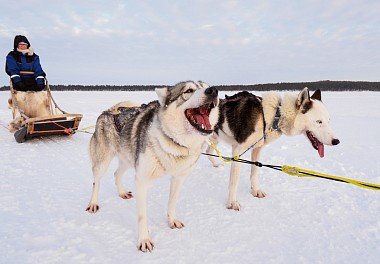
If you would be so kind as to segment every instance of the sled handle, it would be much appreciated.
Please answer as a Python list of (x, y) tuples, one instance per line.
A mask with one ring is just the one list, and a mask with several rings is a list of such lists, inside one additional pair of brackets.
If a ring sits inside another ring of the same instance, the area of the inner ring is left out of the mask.
[(32, 71), (20, 71), (20, 74), (26, 74), (24, 75), (30, 74), (34, 74), (34, 72)]

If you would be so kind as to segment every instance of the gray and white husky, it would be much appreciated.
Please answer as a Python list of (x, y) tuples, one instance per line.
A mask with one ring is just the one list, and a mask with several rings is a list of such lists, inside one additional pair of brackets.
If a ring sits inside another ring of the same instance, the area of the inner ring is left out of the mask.
[[(257, 161), (263, 147), (280, 137), (282, 134), (290, 136), (304, 134), (309, 140), (311, 144), (318, 152), (320, 157), (324, 157), (324, 145), (335, 145), (339, 144), (339, 140), (335, 137), (329, 125), (330, 119), (329, 114), (321, 99), (321, 93), (319, 89), (310, 97), (308, 88), (304, 88), (298, 95), (289, 93), (282, 98), (278, 93), (272, 92), (265, 93), (262, 98), (245, 91), (236, 94), (220, 101), (219, 109), (220, 111), (218, 123), (215, 128), (215, 132), (210, 140), (216, 145), (220, 139), (221, 140), (232, 146), (232, 152), (233, 156), (239, 155), (251, 148), (251, 161)], [(229, 192), (227, 204), (228, 209), (240, 210), (240, 205), (237, 200), (237, 188), (239, 180), (240, 168), (240, 163), (234, 162), (231, 165), (229, 188)], [(253, 196), (263, 198), (266, 194), (259, 188), (258, 173), (258, 167), (252, 165), (250, 178), (251, 184), (251, 192)], [(209, 157), (214, 166), (221, 165), (214, 158)], [(213, 148), (208, 146), (207, 153), (213, 154)]]
[(151, 181), (165, 174), (172, 176), (168, 206), (168, 220), (170, 228), (183, 228), (183, 223), (176, 216), (176, 204), (180, 189), (186, 177), (190, 173), (201, 153), (205, 141), (212, 132), (218, 120), (218, 106), (219, 102), (217, 89), (202, 82), (187, 81), (179, 83), (172, 87), (155, 89), (159, 99), (146, 105), (136, 106), (132, 103), (120, 103), (104, 112), (98, 117), (95, 130), (90, 142), (90, 154), (94, 179), (92, 196), (87, 211), (95, 213), (99, 210), (98, 197), (100, 178), (106, 171), (112, 158), (117, 155), (120, 164), (114, 174), (118, 193), (121, 198), (128, 199), (132, 197), (132, 193), (126, 191), (122, 185), (121, 177), (128, 168), (135, 168), (136, 193), (138, 216), (138, 247), (142, 252), (151, 251), (154, 245), (149, 235), (147, 221), (147, 192)]

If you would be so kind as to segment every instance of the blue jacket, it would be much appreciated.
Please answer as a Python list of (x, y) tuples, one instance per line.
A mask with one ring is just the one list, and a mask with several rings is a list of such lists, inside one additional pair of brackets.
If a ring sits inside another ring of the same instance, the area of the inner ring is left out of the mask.
[[(34, 78), (37, 84), (44, 84), (44, 78), (46, 75), (41, 66), (38, 54), (33, 53), (32, 55), (24, 54), (20, 52), (16, 51), (10, 51), (6, 58), (6, 72), (11, 78), (14, 84), (24, 80)], [(35, 74), (20, 74), (20, 71), (31, 71)]]

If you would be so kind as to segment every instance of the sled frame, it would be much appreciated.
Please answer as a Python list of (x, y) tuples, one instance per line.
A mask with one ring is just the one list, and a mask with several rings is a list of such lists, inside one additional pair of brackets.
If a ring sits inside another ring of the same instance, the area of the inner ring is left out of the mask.
[[(70, 114), (61, 109), (55, 101), (52, 96), (49, 84), (45, 77), (47, 95), (48, 97), (50, 111), (51, 115), (42, 117), (29, 118), (19, 107), (17, 103), (16, 96), (17, 92), (13, 86), (12, 80), (10, 80), (10, 84), (11, 98), (14, 109), (12, 111), (13, 120), (16, 116), (16, 112), (18, 111), (23, 119), (24, 119), (21, 125), (21, 129), (26, 130), (23, 134), (22, 138), (17, 138), (15, 132), (15, 137), (17, 142), (23, 142), (27, 139), (32, 138), (37, 136), (60, 135), (70, 135), (74, 133), (78, 128), (80, 123), (83, 116), (82, 114)], [(30, 72), (20, 72), (20, 74), (26, 74), (30, 74)], [(63, 114), (57, 114), (57, 109), (62, 113)], [(20, 133), (16, 134), (20, 136)]]

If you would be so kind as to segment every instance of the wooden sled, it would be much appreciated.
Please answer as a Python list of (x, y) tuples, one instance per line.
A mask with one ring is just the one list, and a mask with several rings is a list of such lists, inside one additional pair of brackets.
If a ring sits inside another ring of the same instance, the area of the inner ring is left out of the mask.
[[(17, 91), (13, 87), (12, 81), (10, 81), (11, 98), (13, 106), (19, 113), (23, 120), (21, 124), (21, 128), (14, 133), (15, 140), (19, 143), (22, 143), (29, 139), (36, 137), (55, 135), (71, 135), (75, 133), (79, 126), (81, 120), (83, 116), (82, 114), (70, 114), (64, 111), (57, 105), (52, 96), (50, 88), (48, 83), (46, 79), (46, 88), (49, 104), (50, 114), (52, 115), (47, 116), (30, 118), (25, 114), (23, 110), (19, 108), (17, 102), (16, 97)], [(13, 118), (17, 117), (16, 116), (15, 111), (13, 111)]]

